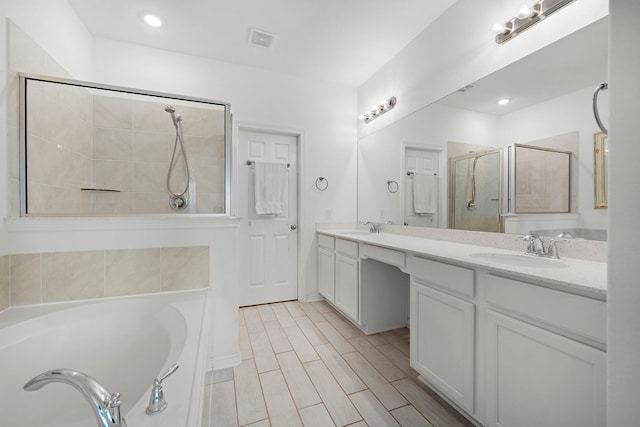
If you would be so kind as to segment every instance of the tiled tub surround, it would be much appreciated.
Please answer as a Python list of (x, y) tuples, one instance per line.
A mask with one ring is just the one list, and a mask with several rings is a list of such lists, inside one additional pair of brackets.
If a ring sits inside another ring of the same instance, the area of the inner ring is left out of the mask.
[(118, 296), (144, 294), (205, 288), (209, 286), (209, 247), (177, 247), (170, 248), (132, 249), (9, 255), (0, 258), (0, 310), (15, 306)]

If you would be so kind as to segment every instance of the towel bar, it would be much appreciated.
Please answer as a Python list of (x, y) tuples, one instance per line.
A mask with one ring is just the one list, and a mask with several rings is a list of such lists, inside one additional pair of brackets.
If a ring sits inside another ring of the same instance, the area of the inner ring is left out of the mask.
[[(247, 160), (246, 163), (246, 164), (250, 166), (255, 164), (255, 161), (251, 160)], [(286, 167), (288, 168), (290, 167), (290, 163), (286, 163)]]

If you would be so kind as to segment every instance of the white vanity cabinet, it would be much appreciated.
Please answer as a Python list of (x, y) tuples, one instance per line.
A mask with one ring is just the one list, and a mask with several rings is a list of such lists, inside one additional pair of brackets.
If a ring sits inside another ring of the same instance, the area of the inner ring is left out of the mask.
[(486, 355), (486, 393), (487, 425), (493, 427), (526, 427), (530, 426), (597, 427), (606, 425), (605, 408), (606, 354), (603, 350), (605, 344), (606, 304), (602, 301), (563, 292), (508, 278), (488, 274), (484, 277), (487, 305), (484, 332)]
[(333, 237), (322, 235), (318, 235), (318, 283), (319, 293), (329, 301), (334, 304), (335, 298), (335, 240)]
[(411, 263), (410, 304), (410, 364), (426, 381), (434, 386), (470, 414), (474, 413), (475, 312), (474, 295), (474, 271), (469, 269), (425, 259), (414, 257)]
[(351, 241), (340, 239), (336, 239), (335, 258), (335, 306), (344, 314), (356, 323), (360, 322), (359, 309), (359, 273), (358, 250), (358, 243)]

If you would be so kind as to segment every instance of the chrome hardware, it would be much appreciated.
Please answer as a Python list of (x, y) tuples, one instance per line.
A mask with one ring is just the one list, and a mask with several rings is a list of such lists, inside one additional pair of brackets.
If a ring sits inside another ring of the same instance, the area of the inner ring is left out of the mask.
[(149, 404), (145, 412), (148, 415), (155, 415), (163, 411), (168, 405), (164, 397), (163, 389), (161, 383), (165, 379), (176, 371), (180, 365), (174, 364), (161, 376), (153, 381), (153, 386), (150, 397)]
[(366, 221), (363, 225), (368, 225), (370, 226), (370, 230), (368, 230), (372, 233), (379, 233), (380, 231), (380, 224), (375, 223), (370, 221)]
[(37, 390), (50, 383), (55, 382), (61, 382), (72, 386), (80, 392), (89, 402), (94, 411), (99, 427), (126, 427), (127, 425), (124, 418), (121, 414), (120, 401), (120, 393), (111, 393), (90, 376), (77, 371), (66, 369), (58, 369), (45, 372), (33, 378), (22, 387), (26, 391), (32, 391)]
[(558, 252), (556, 244), (556, 240), (552, 239), (549, 243), (547, 249), (545, 250), (543, 241), (539, 235), (535, 234), (528, 234), (523, 237), (524, 241), (529, 242), (525, 254), (530, 255), (542, 257), (555, 259), (559, 259)]
[(598, 95), (601, 90), (608, 90), (608, 83), (604, 82), (597, 86), (594, 92), (593, 97), (593, 110), (596, 122), (604, 134), (608, 136), (608, 131), (601, 121), (600, 116), (598, 110)]
[(297, 225), (293, 224), (290, 226), (291, 231), (292, 230), (293, 231), (297, 229)]
[(188, 200), (186, 196), (182, 195), (174, 195), (176, 196), (171, 196), (169, 200), (169, 204), (172, 209), (179, 210), (185, 209), (188, 205)]

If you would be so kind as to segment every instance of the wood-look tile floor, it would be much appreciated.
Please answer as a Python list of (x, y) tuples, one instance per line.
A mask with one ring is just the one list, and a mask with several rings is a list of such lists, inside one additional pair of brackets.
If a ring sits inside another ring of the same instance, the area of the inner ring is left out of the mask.
[(304, 303), (293, 301), (241, 308), (239, 312), (239, 328), (242, 363), (236, 367), (207, 373), (202, 427), (251, 426), (293, 427), (298, 426), (318, 427), (341, 426), (378, 426), (473, 427), (470, 423), (417, 379), (417, 373), (409, 367), (409, 330), (405, 328), (367, 336), (351, 324), (325, 302)]

